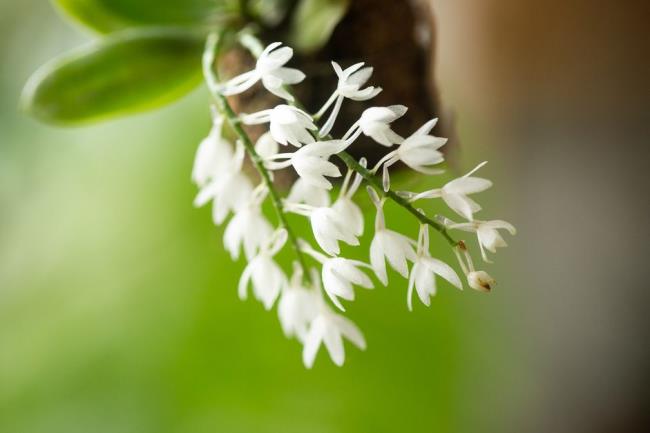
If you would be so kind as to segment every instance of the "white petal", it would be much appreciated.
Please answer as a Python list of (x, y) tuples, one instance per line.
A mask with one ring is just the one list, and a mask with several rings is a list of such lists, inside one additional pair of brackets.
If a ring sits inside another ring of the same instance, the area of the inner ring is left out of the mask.
[(252, 270), (251, 261), (245, 268), (240, 278), (238, 286), (238, 294), (239, 298), (243, 301), (243, 300), (247, 299), (247, 290), (248, 284), (251, 278)]
[(379, 87), (370, 86), (362, 90), (360, 90), (346, 96), (350, 99), (356, 101), (365, 101), (373, 98), (380, 93), (383, 89)]
[(501, 247), (505, 247), (508, 245), (497, 230), (489, 227), (481, 226), (477, 231), (477, 235), (480, 243), (490, 252), (495, 253), (497, 248)]
[(321, 343), (323, 335), (323, 325), (321, 317), (317, 317), (312, 323), (306, 336), (303, 347), (303, 362), (306, 368), (310, 369), (313, 366), (315, 358)]
[(302, 203), (316, 207), (325, 207), (330, 205), (330, 196), (327, 190), (325, 189), (313, 187), (310, 183), (306, 181), (302, 178), (298, 178), (293, 185), (287, 198), (287, 202), (294, 203)]
[(373, 288), (372, 281), (368, 278), (366, 274), (357, 268), (354, 261), (342, 258), (332, 259), (335, 264), (334, 267), (334, 272), (352, 283), (367, 288)]
[(434, 128), (438, 121), (438, 118), (435, 118), (428, 121), (413, 134), (416, 135), (427, 135)]
[(407, 295), (407, 306), (410, 312), (413, 308), (412, 305), (412, 296), (415, 283), (416, 270), (418, 265), (419, 264), (415, 263), (412, 270), (408, 280)]
[(391, 105), (391, 106), (386, 107), (394, 113), (396, 119), (403, 116), (407, 111), (408, 109), (409, 108), (403, 105)]
[(362, 236), (364, 229), (364, 216), (359, 206), (347, 197), (340, 197), (334, 204), (332, 207), (340, 215), (342, 220), (349, 224), (352, 231), (355, 236)]
[(486, 179), (473, 177), (461, 177), (446, 184), (443, 189), (448, 193), (453, 194), (471, 194), (481, 192), (488, 189), (492, 186), (492, 182)]
[(283, 83), (291, 85), (299, 83), (304, 80), (305, 74), (297, 69), (283, 67), (273, 71), (272, 74), (280, 79)]
[(371, 76), (373, 72), (373, 67), (365, 67), (350, 75), (346, 82), (348, 84), (357, 86), (359, 88), (365, 84)]
[(415, 254), (408, 238), (398, 233), (386, 229), (385, 234), (385, 252), (387, 260), (392, 267), (406, 279), (408, 276), (408, 271), (407, 258), (411, 260), (415, 260)]
[(277, 142), (273, 138), (270, 132), (266, 132), (260, 136), (255, 145), (255, 149), (259, 156), (263, 158), (263, 159), (267, 159), (275, 155), (279, 152), (279, 147)]
[(255, 71), (250, 71), (233, 78), (224, 84), (220, 90), (223, 95), (228, 96), (234, 95), (242, 93), (252, 87), (260, 78), (259, 74)]
[(370, 250), (370, 259), (371, 265), (377, 277), (382, 283), (385, 286), (388, 282), (385, 261), (383, 247), (382, 242), (381, 233), (376, 233), (371, 243)]
[(337, 328), (331, 326), (327, 326), (324, 331), (323, 341), (329, 353), (331, 359), (337, 366), (341, 366), (344, 362), (345, 356), (342, 337)]
[(433, 273), (428, 270), (425, 266), (419, 266), (415, 278), (415, 285), (418, 296), (422, 303), (426, 306), (430, 306), (430, 296), (435, 295), (436, 289), (435, 285), (435, 281)]
[(448, 206), (460, 215), (467, 219), (471, 221), (473, 218), (473, 210), (472, 206), (467, 197), (462, 195), (454, 194), (444, 194), (443, 199)]
[(451, 266), (444, 262), (440, 260), (430, 257), (424, 258), (424, 262), (431, 272), (439, 275), (457, 288), (462, 289), (462, 284), (457, 274)]
[(336, 323), (342, 335), (344, 336), (357, 347), (362, 350), (366, 350), (366, 342), (364, 337), (362, 333), (359, 329), (353, 322), (342, 316), (337, 315), (335, 319), (337, 323)]
[(493, 220), (484, 223), (485, 226), (488, 227), (496, 229), (504, 229), (508, 231), (511, 235), (515, 235), (516, 233), (516, 229), (513, 225), (508, 222), (501, 220)]

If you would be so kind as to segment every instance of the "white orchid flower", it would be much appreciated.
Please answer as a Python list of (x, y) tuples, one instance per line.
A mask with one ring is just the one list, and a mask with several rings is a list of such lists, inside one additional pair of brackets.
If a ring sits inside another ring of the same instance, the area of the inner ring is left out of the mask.
[(211, 178), (218, 176), (225, 168), (229, 166), (233, 157), (233, 146), (226, 140), (222, 136), (222, 130), (223, 120), (217, 113), (213, 113), (213, 124), (208, 136), (201, 141), (197, 150), (195, 158), (191, 177), (194, 183), (201, 187), (205, 186), (209, 182)]
[(383, 210), (384, 201), (379, 199), (373, 188), (367, 187), (372, 200), (376, 207), (375, 232), (373, 239), (370, 246), (370, 263), (376, 275), (383, 284), (387, 285), (388, 281), (386, 267), (386, 261), (401, 275), (405, 278), (409, 276), (407, 260), (415, 261), (416, 255), (413, 247), (414, 241), (407, 237), (401, 234), (386, 228)]
[(221, 225), (230, 212), (235, 212), (247, 203), (251, 196), (253, 189), (253, 185), (247, 176), (241, 171), (244, 157), (244, 149), (242, 144), (238, 143), (237, 148), (228, 166), (222, 168), (218, 176), (213, 176), (208, 184), (203, 186), (197, 195), (194, 201), (194, 206), (201, 207), (212, 199), (213, 203), (212, 213), (213, 221), (216, 225)]
[(408, 108), (399, 104), (386, 107), (372, 107), (365, 110), (358, 121), (353, 124), (343, 137), (344, 140), (355, 141), (362, 133), (370, 137), (378, 143), (384, 146), (389, 147), (393, 145), (402, 143), (404, 139), (390, 128), (391, 123), (404, 115)]
[[(360, 185), (363, 179), (361, 175), (357, 173), (355, 174), (353, 170), (349, 169), (344, 180), (340, 190), (339, 195), (332, 207), (340, 215), (342, 220), (347, 222), (351, 227), (353, 234), (358, 237), (362, 235), (364, 230), (364, 216), (358, 205), (353, 201), (353, 197)], [(361, 158), (360, 163), (364, 168), (366, 164), (365, 158)]]
[(444, 161), (444, 155), (438, 150), (448, 142), (446, 138), (437, 137), (429, 134), (439, 119), (435, 118), (427, 122), (415, 132), (401, 143), (397, 149), (384, 156), (371, 171), (376, 172), (383, 163), (383, 179), (384, 189), (388, 191), (390, 183), (388, 169), (394, 164), (401, 161), (409, 167), (419, 172), (430, 175), (435, 175), (443, 173), (443, 170), (431, 167)]
[(330, 192), (326, 189), (315, 187), (304, 179), (300, 177), (298, 177), (292, 186), (286, 199), (286, 203), (305, 204), (315, 207), (326, 207), (330, 205)]
[(241, 93), (247, 90), (261, 80), (264, 87), (272, 93), (289, 101), (293, 101), (294, 97), (283, 87), (289, 85), (300, 83), (305, 77), (304, 73), (296, 69), (283, 67), (293, 56), (293, 50), (289, 47), (278, 48), (282, 45), (280, 42), (275, 42), (266, 47), (257, 60), (255, 69), (251, 71), (244, 73), (231, 79), (221, 86), (220, 90), (223, 95), (233, 95)]
[[(319, 141), (308, 144), (291, 153), (280, 153), (273, 156), (265, 161), (265, 166), (270, 169), (275, 170), (285, 168), (291, 165), (295, 170), (299, 176), (312, 186), (328, 190), (332, 188), (332, 184), (324, 177), (340, 177), (341, 174), (337, 166), (328, 161), (329, 157), (346, 149), (350, 144), (341, 140), (331, 140), (329, 141)], [(277, 162), (282, 159), (286, 161)]]
[(267, 159), (271, 158), (276, 155), (279, 151), (279, 144), (273, 138), (270, 132), (264, 132), (258, 139), (255, 145), (255, 150), (258, 156), (259, 156), (263, 159)]
[(407, 294), (407, 305), (409, 310), (412, 311), (412, 297), (414, 287), (423, 305), (430, 306), (430, 298), (436, 294), (436, 285), (435, 276), (439, 275), (457, 288), (462, 289), (462, 284), (457, 274), (449, 265), (442, 261), (431, 257), (429, 253), (429, 234), (428, 225), (422, 224), (420, 229), (417, 246), (416, 260), (414, 261), (409, 278)]
[(441, 188), (429, 190), (412, 196), (411, 201), (427, 198), (442, 198), (445, 203), (454, 211), (468, 220), (473, 221), (473, 214), (477, 212), (481, 209), (480, 205), (468, 197), (467, 195), (484, 191), (492, 186), (492, 182), (486, 179), (470, 176), (487, 163), (483, 162), (465, 175), (449, 182)]
[(338, 241), (342, 241), (353, 246), (359, 245), (359, 242), (353, 231), (342, 218), (337, 211), (330, 207), (315, 208), (311, 213), (310, 220), (314, 236), (320, 247), (327, 253), (331, 255), (338, 255), (340, 251)]
[(357, 326), (350, 320), (336, 313), (321, 300), (318, 313), (311, 323), (307, 334), (304, 340), (303, 351), (303, 362), (307, 369), (312, 367), (321, 344), (324, 344), (333, 362), (338, 366), (342, 366), (345, 359), (345, 353), (343, 341), (343, 336), (360, 349), (365, 351), (366, 345), (365, 338)]
[(313, 122), (311, 117), (304, 111), (292, 106), (281, 104), (273, 108), (250, 114), (242, 114), (240, 117), (244, 123), (250, 125), (261, 124), (270, 122), (270, 131), (271, 135), (275, 141), (283, 145), (291, 144), (297, 147), (316, 141), (309, 131), (316, 131), (318, 128)]
[(247, 299), (247, 290), (248, 286), (252, 281), (253, 291), (255, 298), (262, 302), (267, 311), (272, 307), (286, 283), (286, 277), (283, 271), (273, 259), (273, 256), (282, 249), (287, 239), (287, 233), (285, 229), (281, 228), (276, 231), (269, 240), (262, 245), (257, 255), (248, 263), (241, 276), (238, 287), (238, 293), (241, 300)]
[(304, 342), (310, 324), (316, 317), (321, 299), (317, 291), (307, 287), (303, 283), (303, 273), (301, 268), (295, 261), (293, 273), (288, 285), (283, 288), (278, 305), (278, 315), (281, 326), (285, 335), (289, 338), (295, 336), (300, 342)]
[(301, 247), (303, 252), (308, 254), (322, 264), (322, 277), (323, 287), (326, 293), (336, 307), (343, 311), (346, 311), (338, 298), (339, 297), (348, 301), (354, 301), (355, 295), (353, 285), (357, 285), (367, 289), (372, 289), (374, 286), (371, 279), (359, 269), (364, 268), (373, 269), (370, 265), (360, 261), (339, 257), (328, 257), (316, 251), (303, 241)]
[(332, 65), (337, 75), (338, 79), (337, 88), (332, 95), (315, 116), (317, 118), (321, 117), (334, 102), (334, 106), (326, 122), (320, 130), (320, 135), (323, 136), (329, 134), (340, 111), (344, 97), (356, 101), (364, 101), (374, 97), (383, 90), (378, 87), (371, 86), (361, 89), (372, 75), (373, 67), (367, 67), (363, 68), (364, 62), (355, 64), (343, 70), (338, 63), (332, 61)]
[(334, 256), (338, 255), (340, 251), (338, 242), (341, 241), (354, 246), (359, 245), (359, 241), (355, 235), (354, 229), (348, 224), (336, 210), (331, 207), (317, 207), (301, 204), (289, 203), (285, 201), (285, 210), (291, 212), (299, 214), (310, 218), (311, 227), (316, 241), (321, 248), (328, 254)]
[(482, 257), (485, 262), (491, 262), (487, 257), (485, 250), (495, 253), (497, 248), (507, 246), (506, 242), (498, 231), (500, 229), (506, 230), (512, 235), (516, 235), (516, 230), (514, 226), (508, 222), (501, 220), (484, 221), (474, 220), (470, 222), (445, 224), (448, 228), (461, 230), (469, 232), (476, 232)]
[(233, 260), (237, 260), (239, 256), (241, 246), (243, 245), (244, 252), (247, 260), (251, 260), (256, 254), (260, 247), (267, 242), (273, 231), (272, 227), (262, 213), (260, 206), (268, 191), (262, 187), (258, 187), (253, 192), (247, 203), (239, 208), (227, 226), (224, 233), (224, 245), (226, 249), (230, 254)]

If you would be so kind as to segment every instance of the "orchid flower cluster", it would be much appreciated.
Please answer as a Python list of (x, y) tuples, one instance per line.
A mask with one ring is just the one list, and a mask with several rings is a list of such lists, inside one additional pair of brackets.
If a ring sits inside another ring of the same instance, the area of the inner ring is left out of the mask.
[[(213, 222), (220, 226), (232, 215), (225, 228), (224, 243), (233, 260), (238, 260), (242, 251), (247, 263), (239, 281), (238, 294), (243, 301), (251, 293), (268, 311), (276, 305), (281, 327), (287, 337), (294, 337), (303, 344), (303, 363), (311, 369), (320, 346), (324, 345), (336, 366), (345, 363), (344, 338), (362, 350), (367, 346), (364, 336), (357, 326), (343, 315), (345, 303), (355, 300), (355, 288), (373, 289), (373, 276), (384, 285), (388, 284), (387, 264), (408, 281), (406, 293), (408, 310), (413, 310), (413, 291), (426, 307), (437, 290), (436, 278), (441, 278), (460, 290), (464, 285), (454, 268), (429, 254), (429, 227), (441, 232), (453, 248), (469, 287), (488, 292), (495, 281), (484, 271), (475, 269), (465, 243), (453, 240), (447, 230), (458, 230), (476, 233), (483, 260), (488, 261), (487, 253), (507, 245), (498, 230), (504, 229), (514, 234), (515, 228), (504, 220), (482, 221), (473, 217), (482, 207), (468, 196), (491, 188), (491, 181), (473, 175), (481, 166), (437, 189), (421, 192), (395, 192), (390, 189), (389, 168), (399, 162), (420, 173), (434, 175), (443, 172), (437, 166), (445, 159), (440, 150), (447, 140), (430, 134), (438, 119), (430, 120), (408, 137), (401, 137), (390, 126), (408, 111), (403, 105), (367, 108), (340, 139), (329, 136), (344, 100), (367, 101), (380, 93), (382, 88), (366, 85), (374, 69), (359, 62), (345, 69), (332, 61), (338, 84), (332, 95), (314, 116), (298, 107), (289, 87), (304, 80), (303, 72), (285, 66), (293, 56), (292, 49), (277, 43), (251, 51), (258, 56), (255, 69), (224, 82), (219, 81), (214, 62), (217, 43), (209, 38), (204, 57), (204, 74), (215, 101), (212, 130), (200, 144), (191, 177), (200, 189), (194, 205), (201, 206), (211, 202)], [(369, 248), (369, 263), (341, 256), (340, 243), (359, 247), (359, 237), (364, 233), (364, 216), (354, 198), (363, 182), (376, 209), (373, 238)], [(259, 82), (270, 92), (287, 102), (253, 114), (235, 114), (225, 97), (244, 92)], [(389, 199), (411, 212), (421, 223), (417, 240), (387, 228), (383, 207)], [(362, 135), (391, 150), (373, 167), (369, 169), (364, 158), (357, 161), (346, 152)], [(414, 201), (441, 198), (464, 222), (457, 222), (441, 217), (431, 219), (410, 204)], [(315, 244), (296, 237), (286, 219), (287, 212), (309, 218)], [(273, 183), (273, 172), (293, 167), (297, 177), (287, 196), (282, 198)], [(274, 258), (288, 243), (295, 251), (296, 259), (289, 277)], [(241, 125), (269, 124), (269, 129), (254, 144)], [(256, 167), (263, 181), (256, 186), (242, 170), (246, 154)], [(275, 228), (262, 212), (263, 202), (269, 198), (274, 206), (280, 223)], [(222, 133), (225, 122), (239, 138), (233, 146)], [(342, 178), (342, 184), (334, 200), (331, 196), (332, 178)], [(330, 159), (336, 156), (347, 164), (348, 170), (345, 176)], [(320, 128), (317, 123), (329, 110), (329, 115)]]

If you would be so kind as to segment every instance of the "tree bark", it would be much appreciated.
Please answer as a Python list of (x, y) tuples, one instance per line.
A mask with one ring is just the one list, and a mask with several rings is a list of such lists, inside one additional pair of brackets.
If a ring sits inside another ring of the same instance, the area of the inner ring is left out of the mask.
[[(409, 107), (408, 114), (394, 123), (394, 129), (403, 136), (407, 136), (428, 120), (439, 115), (441, 111), (433, 69), (435, 54), (435, 25), (429, 0), (351, 0), (349, 10), (334, 31), (331, 38), (324, 48), (311, 55), (296, 54), (291, 64), (307, 74), (308, 78), (294, 89), (298, 97), (310, 112), (316, 112), (336, 87), (336, 77), (329, 61), (335, 60), (344, 68), (361, 61), (375, 68), (369, 84), (382, 87), (383, 91), (371, 101), (372, 105), (384, 106), (401, 104)], [(238, 112), (252, 112), (268, 108), (277, 103), (277, 99), (257, 85), (252, 91), (231, 98), (231, 103)], [(333, 136), (341, 136), (369, 104), (345, 100), (333, 131)], [(223, 60), (221, 65), (230, 76), (252, 68), (253, 60), (242, 50), (232, 50)], [(380, 158), (386, 149), (363, 136), (349, 151), (356, 157), (366, 156), (370, 163)], [(435, 131), (436, 135), (447, 137), (451, 129), (439, 124)], [(251, 133), (254, 139), (264, 129), (252, 128)], [(276, 35), (263, 35), (268, 43)]]

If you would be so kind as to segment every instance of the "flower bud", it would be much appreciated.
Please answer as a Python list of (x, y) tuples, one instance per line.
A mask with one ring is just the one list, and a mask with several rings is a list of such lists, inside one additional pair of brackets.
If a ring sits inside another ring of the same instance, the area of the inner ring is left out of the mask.
[(467, 276), (469, 286), (474, 289), (483, 292), (490, 292), (492, 287), (496, 282), (491, 276), (484, 271), (471, 271)]

